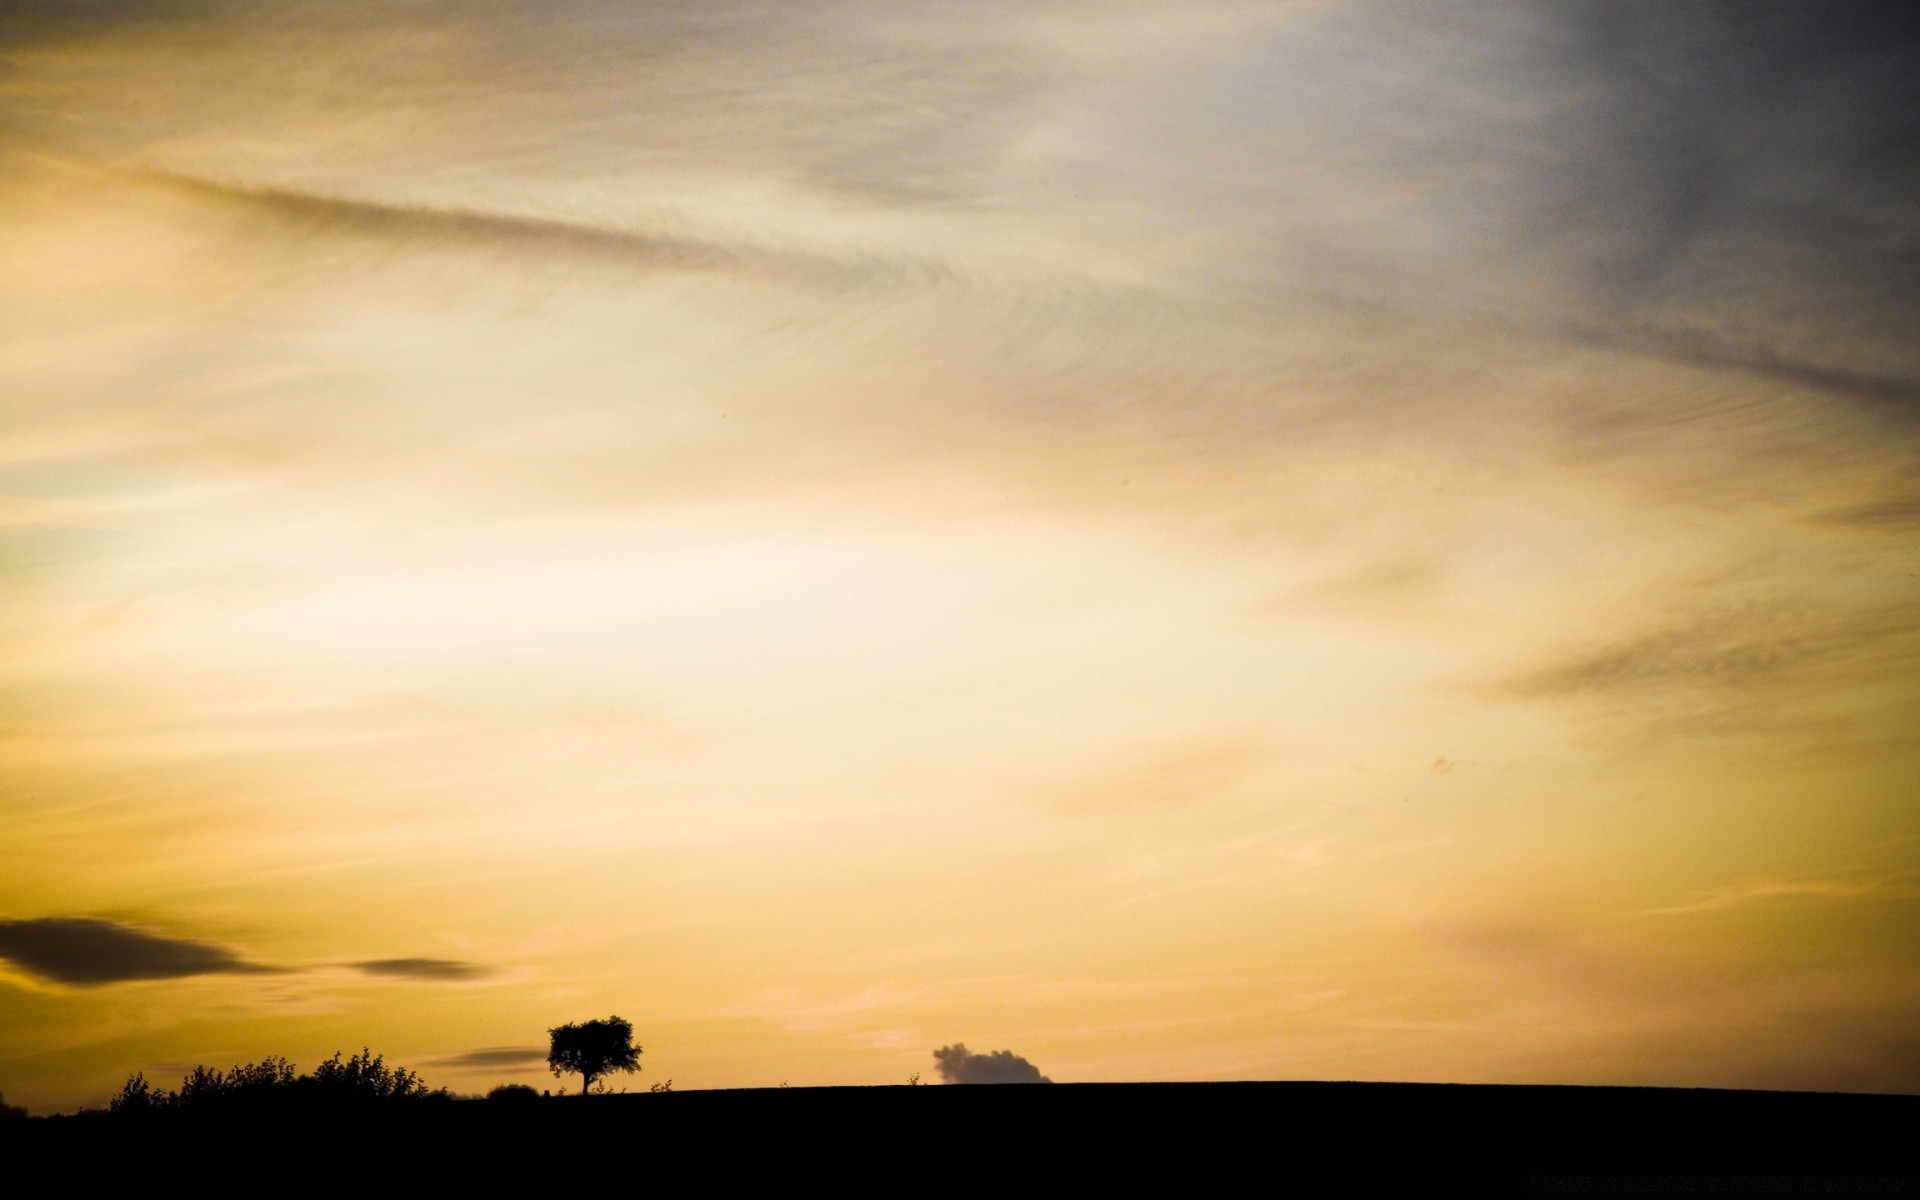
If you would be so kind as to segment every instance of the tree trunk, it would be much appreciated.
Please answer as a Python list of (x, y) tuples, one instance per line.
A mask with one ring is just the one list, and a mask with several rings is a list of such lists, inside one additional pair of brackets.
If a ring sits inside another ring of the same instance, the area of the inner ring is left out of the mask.
[(582, 1093), (583, 1097), (589, 1094), (589, 1090), (593, 1076), (589, 1073), (582, 1071), (583, 1081)]

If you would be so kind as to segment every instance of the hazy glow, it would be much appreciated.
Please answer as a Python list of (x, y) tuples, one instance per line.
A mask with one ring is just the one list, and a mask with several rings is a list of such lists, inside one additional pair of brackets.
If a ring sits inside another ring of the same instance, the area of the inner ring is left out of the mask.
[(1847, 42), (1810, 67), (1801, 29), (1717, 25), (1716, 6), (1617, 6), (1619, 29), (1578, 4), (611, 4), (391, 6), (27, 3), (0, 46), (0, 924), (85, 916), (229, 949), (251, 968), (74, 987), (0, 959), (0, 1091), (39, 1110), (99, 1101), (131, 1069), (371, 1046), (459, 1090), (542, 1076), (524, 1055), (553, 1023), (619, 1012), (675, 1087), (902, 1082), (944, 1044), (1013, 1049), (1055, 1080), (1312, 1077), (1920, 1089), (1920, 742), (1920, 388), (1911, 179), (1883, 163), (1886, 65)]

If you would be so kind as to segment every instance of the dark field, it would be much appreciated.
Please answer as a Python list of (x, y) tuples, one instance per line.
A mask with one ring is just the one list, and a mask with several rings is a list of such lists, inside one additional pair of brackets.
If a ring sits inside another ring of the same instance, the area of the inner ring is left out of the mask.
[(15, 1122), (0, 1135), (9, 1162), (130, 1170), (156, 1180), (179, 1170), (275, 1170), (284, 1185), (299, 1189), (304, 1171), (378, 1171), (355, 1186), (380, 1189), (466, 1179), (498, 1183), (536, 1177), (565, 1190), (605, 1180), (625, 1190), (670, 1180), (689, 1188), (784, 1180), (807, 1188), (1021, 1190), (1024, 1185), (1163, 1181), (1177, 1187), (1341, 1195), (1387, 1187), (1402, 1195), (1453, 1184), (1480, 1194), (1635, 1192), (1666, 1194), (1913, 1194), (1920, 1097), (1661, 1089), (1328, 1083), (1229, 1083), (764, 1089), (427, 1104), (405, 1112), (123, 1119), (94, 1115)]

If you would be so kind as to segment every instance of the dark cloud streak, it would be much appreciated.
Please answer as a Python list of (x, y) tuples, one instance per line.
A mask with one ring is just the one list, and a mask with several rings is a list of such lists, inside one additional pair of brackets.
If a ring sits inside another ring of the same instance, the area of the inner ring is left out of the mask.
[(486, 977), (492, 971), (476, 964), (455, 960), (420, 957), (402, 957), (396, 958), (360, 961), (349, 965), (366, 974), (379, 977), (428, 981), (458, 982)]
[(535, 250), (679, 270), (710, 270), (739, 265), (743, 254), (712, 243), (690, 238), (647, 234), (578, 223), (496, 213), (380, 203), (278, 188), (236, 185), (160, 172), (124, 171), (125, 177), (204, 199), (254, 209), (315, 233), (354, 235), (406, 241)]
[(1731, 344), (1698, 332), (1667, 330), (1625, 324), (1612, 328), (1570, 328), (1561, 335), (1572, 343), (1623, 352), (1686, 366), (1729, 370), (1776, 382), (1898, 406), (1920, 406), (1920, 381), (1880, 375), (1842, 367), (1788, 358), (1764, 346)]
[(1737, 609), (1691, 616), (1568, 659), (1522, 679), (1516, 690), (1532, 697), (1687, 687), (1729, 688), (1743, 691), (1815, 672), (1865, 667), (1870, 677), (1879, 678), (1889, 662), (1920, 658), (1920, 615), (1903, 606), (1852, 612), (1800, 611), (1780, 605), (1756, 604)]
[(426, 1061), (425, 1065), (455, 1069), (514, 1069), (546, 1066), (548, 1052), (546, 1048), (533, 1046), (523, 1047), (506, 1046), (480, 1048)]
[[(105, 919), (81, 917), (55, 917), (0, 921), (0, 956), (24, 971), (44, 979), (73, 986), (95, 986), (125, 982), (227, 974), (286, 974), (301, 968), (255, 962), (233, 950), (215, 943), (163, 935)], [(384, 979), (442, 982), (460, 982), (484, 978), (494, 972), (471, 962), (427, 957), (399, 957), (352, 962), (346, 965), (368, 976)]]
[(92, 918), (41, 918), (0, 921), (0, 955), (27, 972), (57, 982), (80, 987), (143, 980), (172, 979), (215, 974), (278, 974), (282, 968), (252, 962), (218, 944), (164, 936), (109, 921)]
[(317, 238), (356, 238), (396, 245), (446, 248), (569, 261), (580, 266), (707, 274), (754, 269), (798, 283), (835, 287), (904, 285), (920, 289), (952, 287), (957, 283), (954, 267), (934, 257), (824, 249), (743, 238), (704, 237), (677, 233), (648, 233), (603, 225), (498, 212), (382, 202), (273, 187), (258, 187), (151, 170), (113, 169), (113, 177), (262, 216), (288, 230)]

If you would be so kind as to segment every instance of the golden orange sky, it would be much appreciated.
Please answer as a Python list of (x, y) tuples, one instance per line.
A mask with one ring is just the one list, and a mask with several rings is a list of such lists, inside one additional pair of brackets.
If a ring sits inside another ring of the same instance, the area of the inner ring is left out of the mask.
[(460, 1092), (544, 1075), (546, 1027), (617, 1012), (647, 1048), (636, 1087), (903, 1083), (947, 1043), (1015, 1051), (1057, 1081), (1285, 1078), (1647, 1084), (1920, 1091), (1920, 349), (1920, 209), (1903, 23), (1874, 2), (1755, 12), (1724, 4), (1206, 3), (376, 4), (28, 1), (0, 15), (0, 1091), (40, 1113), (101, 1102), (129, 1072), (370, 1047)]

